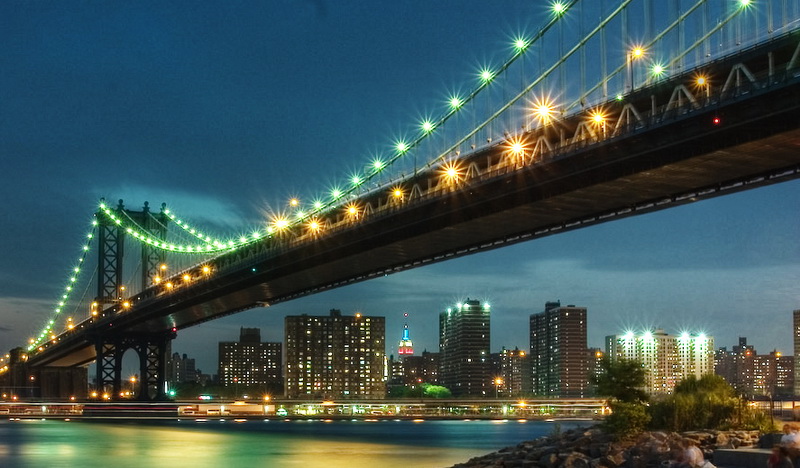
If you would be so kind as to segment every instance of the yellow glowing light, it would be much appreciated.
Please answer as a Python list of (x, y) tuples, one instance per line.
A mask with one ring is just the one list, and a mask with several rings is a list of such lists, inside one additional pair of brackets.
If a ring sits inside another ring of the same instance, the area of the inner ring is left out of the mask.
[(643, 48), (639, 47), (636, 47), (631, 50), (630, 54), (632, 58), (641, 58), (644, 54), (645, 52)]
[(606, 119), (605, 115), (603, 113), (599, 112), (595, 112), (590, 115), (591, 120), (595, 123), (595, 124), (600, 125), (604, 123)]
[(696, 84), (699, 86), (704, 86), (708, 83), (707, 78), (706, 78), (703, 76), (699, 76), (696, 80)]
[(275, 229), (280, 230), (286, 229), (289, 225), (289, 221), (285, 218), (281, 217), (278, 217), (274, 218), (272, 223)]
[(156, 284), (160, 283), (161, 279), (159, 276), (154, 276), (153, 279), (154, 284)]
[(163, 271), (167, 269), (167, 265), (166, 264), (162, 264), (158, 267), (161, 268), (159, 269)]
[(191, 280), (191, 276), (188, 274), (184, 274), (182, 277), (183, 281), (186, 282), (190, 281)]
[(202, 271), (205, 275), (206, 274), (210, 273), (211, 269), (208, 265), (206, 265), (202, 267)]
[(291, 198), (289, 202), (290, 206), (295, 207), (297, 207), (299, 204), (299, 200), (296, 198)]
[(165, 285), (167, 289), (172, 289), (174, 286), (175, 285), (171, 282), (167, 282)]
[(359, 214), (359, 210), (357, 206), (351, 204), (346, 208), (347, 214), (354, 217)]
[(129, 308), (131, 307), (131, 303), (128, 301), (126, 301), (122, 303), (123, 308)]
[(318, 232), (321, 228), (321, 224), (318, 220), (314, 219), (311, 219), (307, 224), (308, 229), (313, 232)]
[(396, 187), (392, 189), (392, 196), (396, 199), (402, 199), (404, 195), (402, 188)]
[(356, 313), (355, 316), (357, 318), (361, 318), (362, 314), (360, 313)]
[(455, 161), (443, 165), (442, 170), (443, 176), (448, 183), (455, 183), (461, 180), (462, 176), (461, 171), (459, 167)]
[(555, 114), (555, 108), (554, 104), (550, 102), (547, 98), (542, 98), (535, 100), (533, 108), (533, 114), (542, 125), (546, 124), (550, 122)]

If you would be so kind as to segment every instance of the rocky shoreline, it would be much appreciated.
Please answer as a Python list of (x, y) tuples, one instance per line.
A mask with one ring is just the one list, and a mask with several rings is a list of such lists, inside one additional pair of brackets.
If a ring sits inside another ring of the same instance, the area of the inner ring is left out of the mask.
[(723, 448), (757, 447), (761, 434), (757, 431), (701, 431), (681, 433), (665, 432), (645, 432), (635, 439), (624, 441), (617, 441), (596, 427), (586, 429), (575, 429), (525, 442), (485, 455), (471, 459), (464, 463), (456, 464), (451, 468), (477, 468), (492, 467), (515, 468), (594, 468), (598, 467), (615, 468), (640, 468), (661, 467), (663, 462), (671, 460), (672, 451), (677, 449), (686, 441), (693, 441), (703, 452), (707, 460), (712, 458), (713, 450)]

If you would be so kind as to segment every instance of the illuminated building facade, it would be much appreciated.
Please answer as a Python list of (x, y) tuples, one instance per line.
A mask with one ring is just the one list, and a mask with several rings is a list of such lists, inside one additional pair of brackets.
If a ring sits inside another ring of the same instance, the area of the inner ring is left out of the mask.
[(402, 338), (398, 345), (398, 353), (401, 357), (404, 356), (409, 356), (414, 354), (413, 345), (409, 335), (408, 324), (404, 325)]
[(493, 380), (490, 370), (489, 352), (490, 346), (490, 307), (488, 303), (467, 299), (464, 303), (458, 304), (440, 313), (439, 320), (440, 371), (439, 378), (440, 384), (449, 389), (454, 396), (483, 396), (493, 390)]
[(640, 361), (645, 370), (645, 385), (644, 390), (650, 394), (671, 394), (677, 382), (690, 375), (698, 377), (714, 372), (713, 338), (704, 334), (692, 335), (685, 333), (678, 336), (666, 334), (661, 328), (654, 331), (646, 331), (637, 335), (632, 330), (623, 335), (606, 336), (606, 352), (611, 359), (623, 358)]
[[(800, 309), (793, 311), (793, 338), (794, 356), (800, 356)], [(795, 395), (800, 395), (800, 379), (794, 378), (793, 393)], [(794, 376), (800, 375), (800, 359), (795, 359), (794, 366)]]
[(526, 351), (516, 348), (512, 350), (503, 347), (498, 355), (498, 359), (496, 376), (500, 379), (499, 388), (499, 395), (506, 397), (516, 397), (526, 395), (531, 392), (531, 384), (529, 354)]
[(530, 352), (532, 391), (538, 396), (569, 398), (570, 397), (586, 397), (588, 392), (587, 327), (586, 319), (588, 310), (584, 307), (577, 307), (573, 305), (561, 306), (560, 301), (546, 303), (544, 312), (530, 315)]
[(599, 348), (589, 348), (587, 351), (587, 360), (589, 368), (588, 377), (588, 389), (589, 396), (597, 396), (596, 387), (592, 382), (594, 378), (598, 378), (603, 372), (602, 364), (603, 358), (607, 355)]
[(384, 398), (386, 391), (385, 332), (385, 317), (364, 316), (359, 313), (352, 316), (343, 316), (339, 310), (333, 309), (328, 316), (286, 316), (285, 321), (286, 355), (286, 396), (290, 398)]
[(265, 391), (274, 392), (280, 390), (282, 383), (282, 344), (278, 342), (261, 342), (260, 329), (256, 328), (241, 328), (239, 342), (219, 342), (218, 375), (219, 383), (224, 386), (238, 385), (243, 387), (252, 386), (262, 387)]
[(739, 346), (733, 346), (731, 352), (725, 347), (719, 348), (715, 354), (715, 372), (724, 378), (741, 394), (751, 396), (778, 396), (793, 395), (794, 379), (794, 356), (785, 356), (777, 350), (765, 355), (759, 355), (752, 345), (747, 345), (747, 338), (739, 337)]

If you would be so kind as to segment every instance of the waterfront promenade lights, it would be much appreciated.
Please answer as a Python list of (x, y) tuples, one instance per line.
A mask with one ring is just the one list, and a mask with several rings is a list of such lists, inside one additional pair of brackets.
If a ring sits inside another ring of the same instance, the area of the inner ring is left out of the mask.
[(633, 62), (644, 57), (645, 53), (644, 49), (640, 47), (635, 47), (627, 53), (626, 67), (627, 69), (627, 76), (626, 91), (631, 92), (635, 87), (634, 83)]

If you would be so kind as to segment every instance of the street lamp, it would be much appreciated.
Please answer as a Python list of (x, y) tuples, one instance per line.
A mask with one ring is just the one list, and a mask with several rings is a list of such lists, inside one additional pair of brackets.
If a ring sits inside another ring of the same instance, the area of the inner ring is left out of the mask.
[(499, 397), (499, 388), (503, 383), (504, 382), (502, 378), (498, 377), (494, 379), (495, 388), (496, 392), (496, 399), (500, 398)]
[(627, 53), (627, 58), (626, 62), (627, 68), (627, 80), (628, 82), (626, 87), (628, 92), (633, 91), (634, 87), (633, 61), (640, 58), (644, 56), (644, 49), (640, 47), (635, 47)]

